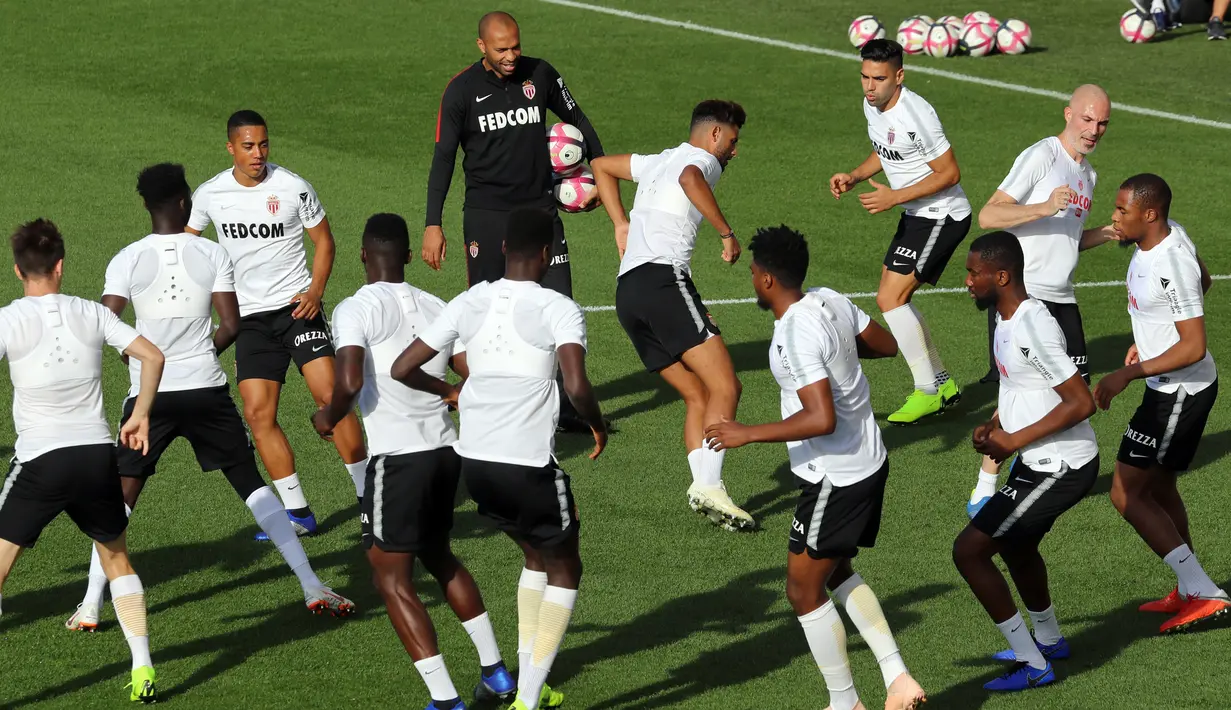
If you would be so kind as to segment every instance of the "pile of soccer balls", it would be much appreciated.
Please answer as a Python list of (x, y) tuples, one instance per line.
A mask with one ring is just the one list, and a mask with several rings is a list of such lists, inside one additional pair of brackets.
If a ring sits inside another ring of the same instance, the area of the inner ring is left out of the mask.
[(565, 123), (557, 123), (548, 128), (548, 142), (551, 163), (554, 175), (554, 195), (561, 208), (568, 212), (583, 212), (583, 206), (596, 188), (593, 174), (583, 162), (585, 154), (584, 137), (581, 131), (575, 126)]
[[(925, 53), (934, 57), (949, 57), (959, 55), (982, 57), (997, 51), (1003, 54), (1023, 54), (1032, 44), (1032, 34), (1029, 25), (1022, 20), (1010, 19), (1002, 23), (985, 11), (976, 11), (963, 16), (946, 15), (935, 20), (925, 15), (918, 15), (907, 18), (899, 25), (896, 39), (906, 53), (913, 54)], [(861, 48), (867, 41), (886, 37), (886, 29), (875, 16), (865, 15), (855, 19), (849, 27), (849, 39), (854, 46)]]

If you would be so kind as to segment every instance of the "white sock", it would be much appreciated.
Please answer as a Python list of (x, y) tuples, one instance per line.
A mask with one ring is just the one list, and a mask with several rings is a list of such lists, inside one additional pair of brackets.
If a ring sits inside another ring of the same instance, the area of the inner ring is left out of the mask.
[(452, 682), (448, 672), (442, 655), (438, 655), (415, 662), (415, 667), (421, 676), (433, 700), (438, 700), (442, 701), (458, 699), (459, 695)]
[(970, 499), (970, 503), (974, 504), (985, 498), (993, 496), (997, 490), (998, 478), (998, 472), (991, 472), (983, 471), (981, 468), (978, 474), (978, 482), (972, 492)]
[(1179, 583), (1179, 590), (1182, 597), (1186, 595), (1195, 595), (1202, 598), (1226, 598), (1225, 592), (1215, 584), (1201, 566), (1195, 554), (1185, 543), (1164, 556), (1164, 561), (1171, 567), (1177, 576)]
[(464, 628), (470, 637), (478, 653), (481, 666), (491, 666), (499, 663), (502, 659), (488, 613), (484, 613), (469, 620), (461, 622)]
[(815, 661), (822, 674), (829, 693), (831, 710), (851, 710), (859, 704), (859, 698), (854, 686), (846, 650), (846, 631), (832, 599), (819, 608), (798, 618)]
[[(938, 390), (938, 370), (939, 358), (931, 341), (930, 331), (919, 313), (911, 303), (883, 312), (885, 320), (896, 340), (900, 350), (911, 371), (915, 388), (928, 394), (936, 394)], [(949, 379), (946, 371), (944, 379)], [(940, 365), (939, 370), (945, 369)]]
[(548, 585), (544, 590), (540, 610), (536, 635), (530, 664), (527, 668), (519, 670), (517, 699), (524, 703), (529, 710), (536, 710), (542, 689), (561, 644), (579, 594), (577, 590)]
[(1166, 8), (1163, 0), (1152, 0), (1151, 7), (1151, 13), (1165, 12)]
[[(101, 608), (104, 602), (104, 595), (108, 582), (105, 572), (102, 567), (100, 558), (97, 551), (97, 547), (92, 541), (90, 545), (91, 553), (91, 558), (88, 575), (88, 584), (86, 593), (82, 601), (83, 605), (93, 605)], [(132, 508), (125, 504), (126, 516), (130, 518), (132, 513)]]
[(138, 576), (134, 573), (110, 580), (110, 589), (117, 618), (130, 648), (133, 670), (145, 666), (153, 667), (150, 654), (144, 591)]
[(286, 510), (295, 510), (310, 507), (304, 493), (297, 472), (285, 478), (273, 481), (284, 506)]
[(995, 624), (1005, 637), (1014, 653), (1018, 662), (1025, 662), (1037, 670), (1046, 669), (1047, 663), (1042, 654), (1037, 647), (1020, 613), (1016, 612), (1009, 620)]
[(880, 667), (886, 688), (900, 675), (907, 671), (898, 646), (887, 623), (877, 597), (857, 572), (833, 592), (832, 597), (835, 602), (844, 607), (867, 645), (874, 654)]
[(1035, 639), (1039, 643), (1046, 645), (1052, 645), (1058, 642), (1062, 637), (1053, 605), (1040, 612), (1028, 611), (1032, 624)]
[(519, 635), (518, 642), (519, 677), (530, 667), (533, 647), (538, 625), (538, 619), (542, 601), (542, 596), (547, 585), (547, 573), (523, 568), (519, 581), (517, 594)]
[(365, 491), (365, 484), (366, 470), (368, 463), (367, 457), (361, 461), (344, 465), (353, 482), (356, 492), (356, 496), (361, 499), (364, 495)]
[(301, 543), (286, 515), (286, 510), (270, 488), (263, 486), (251, 494), (245, 502), (259, 526), (266, 533), (297, 577), (305, 593), (321, 588), (323, 585), (311, 567)]
[(722, 485), (722, 469), (726, 451), (714, 451), (708, 448), (707, 441), (703, 441), (702, 447), (689, 452), (687, 456), (694, 483), (695, 485), (712, 487)]

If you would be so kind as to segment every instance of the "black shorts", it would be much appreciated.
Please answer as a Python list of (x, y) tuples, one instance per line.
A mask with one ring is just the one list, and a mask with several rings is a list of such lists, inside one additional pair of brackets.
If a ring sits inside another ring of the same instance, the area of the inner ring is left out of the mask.
[(241, 318), (235, 345), (237, 380), (260, 379), (284, 383), (287, 369), (292, 359), (300, 371), (308, 363), (319, 358), (335, 356), (323, 303), (321, 313), (310, 319), (295, 319), (291, 315), (297, 305), (292, 304), (280, 309), (248, 315)]
[(462, 457), (462, 475), (471, 498), (476, 502), (479, 514), (493, 520), (499, 529), (537, 548), (558, 546), (578, 534), (579, 524), (569, 476), (554, 461), (541, 467), (534, 467), (472, 459)]
[(914, 274), (919, 282), (935, 285), (939, 279), (953, 254), (969, 232), (972, 220), (969, 214), (964, 220), (954, 220), (951, 216), (939, 220), (902, 213), (896, 232), (889, 245), (883, 263), (889, 271), (902, 274)]
[(798, 478), (801, 493), (791, 528), (788, 547), (791, 554), (807, 554), (814, 559), (855, 558), (859, 547), (870, 548), (874, 546), (879, 531), (885, 488), (889, 471), (889, 464), (887, 459), (877, 472), (861, 481), (847, 486), (834, 486), (827, 477), (818, 483), (809, 483)]
[(683, 353), (705, 342), (709, 337), (720, 334), (689, 275), (677, 267), (665, 264), (647, 263), (636, 267), (617, 279), (616, 310), (620, 323), (630, 339), (647, 371), (657, 372), (681, 360)]
[(1008, 480), (984, 505), (969, 524), (995, 539), (1010, 540), (1032, 540), (1040, 538), (1049, 531), (1058, 517), (1083, 499), (1090, 491), (1098, 477), (1100, 459), (1096, 457), (1076, 470), (1063, 465), (1061, 472), (1051, 473), (1038, 472), (1028, 467), (1018, 457), (1010, 470)]
[(1186, 471), (1191, 464), (1217, 396), (1218, 385), (1216, 381), (1196, 394), (1188, 394), (1182, 386), (1174, 393), (1162, 393), (1147, 386), (1141, 403), (1132, 417), (1122, 438), (1117, 457), (1118, 462), (1139, 468), (1149, 468), (1156, 463), (1168, 471)]
[(363, 544), (366, 549), (374, 546), (386, 552), (411, 553), (447, 543), (452, 526), (456, 491), (461, 469), (461, 459), (450, 446), (438, 449), (404, 454), (372, 456), (367, 465), (365, 494), (361, 504), (361, 523)]
[[(147, 478), (154, 474), (159, 459), (174, 440), (181, 436), (188, 440), (203, 472), (221, 469), (255, 458), (247, 430), (231, 398), (227, 384), (218, 387), (158, 393), (150, 412), (149, 449), (147, 454), (120, 446), (117, 455), (120, 477)], [(129, 397), (124, 403), (120, 427), (129, 420), (135, 404), (135, 398)]]
[[(504, 276), (505, 268), (504, 241), (507, 235), (510, 211), (480, 209), (467, 206), (463, 210), (463, 245), (466, 256), (468, 283), (472, 285), (485, 281), (496, 281)], [(554, 207), (549, 207), (553, 216), (553, 235), (550, 266), (541, 283), (544, 287), (572, 298), (571, 274), (568, 247), (561, 218)]]
[(74, 446), (52, 450), (26, 462), (13, 461), (0, 489), (0, 538), (22, 547), (33, 547), (44, 528), (62, 512), (67, 513), (81, 531), (96, 541), (109, 542), (121, 536), (127, 527), (128, 519), (117, 467), (115, 446), (109, 443)]

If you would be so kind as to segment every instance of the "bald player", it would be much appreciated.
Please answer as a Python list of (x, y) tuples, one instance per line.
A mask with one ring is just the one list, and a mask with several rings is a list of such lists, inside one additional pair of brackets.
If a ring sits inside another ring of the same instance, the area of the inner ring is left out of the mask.
[[(1000, 186), (979, 213), (978, 220), (981, 229), (1009, 231), (1019, 239), (1025, 259), (1024, 280), (1027, 294), (1043, 303), (1064, 334), (1066, 351), (1082, 376), (1089, 383), (1086, 342), (1081, 317), (1075, 297), (1074, 278), (1079, 252), (1118, 238), (1110, 226), (1085, 229), (1097, 176), (1087, 158), (1096, 148), (1108, 128), (1112, 105), (1105, 91), (1095, 84), (1078, 86), (1064, 110), (1065, 127), (1058, 135), (1041, 139), (1020, 154)], [(978, 480), (966, 507), (971, 518), (996, 491), (999, 464), (984, 456)], [(992, 368), (983, 381), (997, 381), (1000, 375), (992, 349), (992, 334), (996, 328), (993, 309), (989, 309), (989, 358)]]

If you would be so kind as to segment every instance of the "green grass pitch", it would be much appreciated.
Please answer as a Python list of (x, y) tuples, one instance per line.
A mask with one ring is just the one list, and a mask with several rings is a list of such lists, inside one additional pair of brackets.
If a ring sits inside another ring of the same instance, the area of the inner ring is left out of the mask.
[[(356, 238), (368, 214), (397, 210), (419, 231), (438, 98), (449, 77), (476, 58), (474, 22), (493, 6), (479, 2), (237, 2), (1, 2), (0, 227), (40, 216), (52, 217), (67, 234), (66, 291), (96, 299), (107, 259), (149, 228), (134, 187), (139, 168), (164, 159), (185, 163), (194, 186), (228, 165), (222, 125), (233, 109), (256, 108), (270, 120), (274, 159), (311, 180), (328, 209), (339, 247), (328, 300), (333, 305), (363, 283)], [(586, 438), (563, 437), (557, 442), (580, 504), (586, 572), (581, 602), (550, 679), (575, 708), (821, 708), (826, 691), (783, 593), (786, 538), (795, 498), (784, 447), (764, 446), (732, 451), (725, 470), (730, 490), (764, 525), (755, 535), (720, 532), (686, 508), (688, 473), (679, 433), (684, 407), (639, 364), (612, 312), (591, 312), (589, 367), (605, 410), (620, 426), (605, 455), (591, 464)], [(978, 461), (968, 435), (994, 408), (995, 389), (975, 383), (986, 370), (985, 320), (963, 293), (919, 297), (945, 360), (967, 392), (958, 409), (917, 427), (884, 429), (893, 464), (881, 537), (856, 563), (881, 600), (909, 666), (932, 696), (928, 708), (1205, 708), (1225, 705), (1231, 636), (1225, 625), (1166, 639), (1136, 605), (1169, 591), (1172, 575), (1117, 515), (1106, 496), (1119, 436), (1142, 390), (1138, 382), (1093, 421), (1102, 445), (1103, 473), (1092, 495), (1063, 518), (1045, 545), (1058, 614), (1075, 655), (1057, 666), (1063, 682), (1025, 695), (989, 698), (979, 686), (999, 669), (987, 656), (1004, 643), (949, 561)], [(161, 693), (176, 707), (405, 708), (426, 705), (427, 694), (390, 627), (363, 558), (351, 485), (332, 447), (313, 435), (307, 391), (292, 373), (280, 412), (324, 533), (304, 543), (322, 578), (358, 602), (360, 615), (343, 621), (307, 615), (298, 587), (274, 550), (251, 541), (256, 525), (218, 473), (201, 474), (185, 442), (174, 445), (138, 506), (129, 540), (147, 595)], [(856, 62), (528, 0), (505, 3), (522, 23), (524, 51), (553, 61), (595, 124), (609, 152), (656, 151), (685, 139), (688, 110), (701, 98), (740, 100), (751, 117), (717, 196), (740, 235), (783, 221), (810, 235), (813, 256), (809, 281), (850, 292), (873, 290), (896, 216), (867, 216), (852, 196), (836, 204), (824, 188), (829, 174), (855, 166), (868, 153)], [(1231, 114), (1225, 76), (1231, 45), (1206, 42), (1200, 27), (1146, 46), (1128, 46), (1116, 33), (1124, 1), (983, 0), (981, 9), (1030, 21), (1039, 50), (1020, 57), (908, 61), (908, 84), (936, 106), (961, 164), (965, 190), (978, 206), (990, 196), (1020, 149), (1061, 128), (1062, 101), (915, 73), (923, 65), (1063, 93), (1088, 80), (1103, 84), (1116, 102), (1223, 121)], [(71, 522), (61, 517), (20, 561), (6, 585), (0, 628), (0, 707), (95, 708), (124, 704), (129, 656), (109, 606), (100, 633), (74, 636), (61, 627), (84, 590), (88, 546)], [(1173, 216), (1187, 226), (1214, 274), (1231, 274), (1231, 248), (1225, 240), (1228, 129), (1117, 111), (1093, 163), (1100, 176), (1091, 225), (1109, 220), (1116, 185), (1132, 173), (1158, 171), (1175, 189)], [(947, 2), (827, 0), (603, 0), (616, 8), (848, 52), (845, 25), (856, 15), (872, 11), (891, 27), (908, 14), (979, 10)], [(1231, 580), (1226, 487), (1231, 410), (1219, 403), (1193, 470), (1181, 479), (1202, 561), (1217, 582)], [(517, 550), (483, 523), (467, 500), (458, 508), (455, 547), (481, 585), (506, 657), (515, 658)], [(713, 306), (745, 386), (740, 418), (761, 422), (778, 416), (778, 392), (766, 367), (771, 318), (748, 304)], [(617, 260), (609, 224), (601, 213), (566, 217), (577, 298), (585, 306), (613, 304)], [(1131, 336), (1121, 286), (1079, 289), (1096, 378), (1120, 363)], [(745, 263), (724, 266), (713, 230), (704, 228), (694, 261), (697, 287), (712, 300), (751, 296)], [(448, 299), (464, 288), (460, 170), (445, 214), (450, 256), (440, 274), (412, 264), (408, 279)], [(431, 584), (422, 585), (454, 680), (465, 693), (478, 673), (473, 648)], [(878, 417), (895, 409), (910, 387), (908, 368), (897, 359), (867, 365)], [(1227, 283), (1217, 281), (1206, 302), (1210, 348), (1221, 363), (1231, 364)], [(851, 629), (850, 653), (857, 685), (869, 709), (884, 701), (876, 662)], [(1077, 278), (1084, 282), (1122, 280), (1129, 253), (1106, 247), (1084, 254)], [(107, 411), (116, 415), (128, 380), (117, 357), (106, 356)], [(960, 255), (939, 285), (961, 286)], [(21, 294), (11, 277), (0, 282), (4, 302)], [(12, 447), (12, 424), (3, 423), (0, 446)]]

